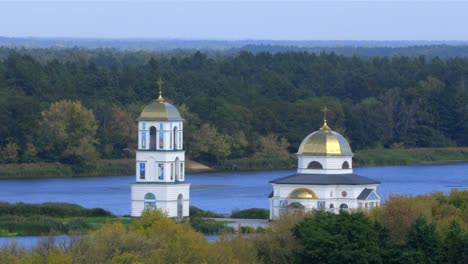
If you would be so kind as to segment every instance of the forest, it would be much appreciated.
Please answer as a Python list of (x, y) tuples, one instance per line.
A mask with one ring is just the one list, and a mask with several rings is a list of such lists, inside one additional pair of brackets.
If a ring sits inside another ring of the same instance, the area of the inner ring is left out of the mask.
[(438, 147), (468, 146), (468, 59), (461, 57), (389, 56), (346, 56), (333, 53), (283, 52), (272, 53), (243, 51), (233, 54), (211, 54), (199, 52), (184, 52), (160, 53), (148, 51), (122, 51), (110, 49), (52, 48), (29, 49), (0, 47), (0, 163), (57, 162), (76, 165), (76, 170), (86, 170), (98, 158), (110, 159), (133, 156), (136, 145), (136, 119), (144, 106), (157, 98), (157, 79), (162, 78), (165, 82), (163, 96), (178, 108), (185, 120), (184, 146), (191, 159), (211, 165), (223, 164), (227, 161), (246, 159), (282, 161), (289, 159), (296, 151), (302, 139), (322, 125), (324, 115), (320, 110), (326, 105), (330, 110), (327, 117), (329, 126), (346, 137), (354, 150), (386, 148)]

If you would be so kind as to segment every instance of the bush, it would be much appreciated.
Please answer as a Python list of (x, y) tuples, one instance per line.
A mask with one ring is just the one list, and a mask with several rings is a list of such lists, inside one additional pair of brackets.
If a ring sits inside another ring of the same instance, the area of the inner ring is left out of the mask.
[(268, 219), (269, 217), (269, 210), (265, 209), (257, 208), (251, 208), (249, 209), (241, 210), (235, 209), (232, 211), (231, 218), (250, 219)]
[(219, 234), (225, 232), (231, 233), (235, 230), (231, 227), (226, 226), (226, 222), (216, 221), (217, 220), (198, 218), (199, 217), (195, 218), (192, 217), (190, 221), (191, 225), (195, 230), (204, 234)]
[(199, 208), (194, 206), (190, 206), (189, 209), (189, 213), (191, 217), (200, 217), (219, 218), (224, 218), (224, 215), (215, 213), (211, 211), (207, 210), (203, 210)]

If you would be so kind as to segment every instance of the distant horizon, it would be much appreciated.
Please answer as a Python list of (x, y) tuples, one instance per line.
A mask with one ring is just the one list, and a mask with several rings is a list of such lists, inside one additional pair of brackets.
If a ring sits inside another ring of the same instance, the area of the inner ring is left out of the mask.
[(236, 39), (222, 38), (188, 38), (166, 37), (92, 37), (80, 36), (76, 37), (70, 36), (12, 36), (0, 35), (0, 38), (19, 39), (69, 39), (88, 40), (86, 39), (95, 40), (169, 40), (192, 41), (262, 41), (285, 42), (330, 42), (328, 41), (337, 42), (464, 42), (468, 43), (468, 40), (458, 39), (389, 39), (322, 39), (272, 39), (240, 38)]
[(186, 1), (181, 0), (165, 1), (93, 1), (85, 0), (51, 1), (0, 1), (0, 36), (15, 37), (94, 39), (160, 39), (240, 41), (244, 40), (305, 41), (335, 40), (348, 41), (468, 41), (468, 17), (465, 12), (468, 8), (468, 1), (421, 1), (417, 0), (399, 1), (359, 1), (347, 0), (276, 1), (272, 0), (248, 1), (221, 0), (217, 1), (196, 0)]

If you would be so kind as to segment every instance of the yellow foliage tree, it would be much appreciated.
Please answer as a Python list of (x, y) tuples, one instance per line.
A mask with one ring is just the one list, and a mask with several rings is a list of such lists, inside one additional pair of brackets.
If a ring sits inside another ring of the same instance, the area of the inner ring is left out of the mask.
[(69, 164), (76, 165), (76, 169), (86, 169), (86, 167), (93, 165), (98, 156), (95, 146), (97, 143), (96, 137), (97, 123), (92, 111), (85, 108), (79, 101), (62, 100), (51, 104), (48, 110), (41, 112), (42, 119), (40, 123), (40, 133), (38, 142), (42, 153), (52, 159), (56, 159)]

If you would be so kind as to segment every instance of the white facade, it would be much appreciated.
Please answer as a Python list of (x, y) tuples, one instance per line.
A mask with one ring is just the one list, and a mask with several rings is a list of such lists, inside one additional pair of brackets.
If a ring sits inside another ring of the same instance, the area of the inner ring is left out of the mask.
[[(157, 117), (152, 120), (144, 119), (139, 118), (138, 127), (138, 149), (136, 152), (136, 183), (132, 184), (131, 189), (131, 216), (135, 217), (139, 217), (145, 208), (150, 206), (154, 206), (167, 213), (168, 217), (174, 217), (179, 220), (189, 216), (189, 210), (190, 184), (185, 182), (185, 152), (183, 149), (183, 120), (180, 116), (171, 120)], [(162, 102), (154, 102), (161, 108), (169, 104)], [(171, 104), (171, 109), (175, 109)], [(146, 112), (146, 116), (150, 115)]]
[(337, 213), (341, 210), (360, 209), (366, 210), (380, 205), (381, 198), (377, 192), (379, 182), (357, 175), (353, 174), (352, 159), (353, 155), (347, 141), (339, 134), (331, 130), (328, 126), (325, 119), (321, 129), (309, 135), (303, 140), (298, 153), (298, 166), (296, 174), (271, 181), (273, 189), (270, 199), (270, 220), (279, 219), (283, 213), (300, 213), (315, 210), (325, 210), (330, 212)]
[[(295, 202), (297, 202), (304, 206), (304, 211), (317, 210), (325, 210), (331, 212), (338, 213), (340, 209), (354, 209), (361, 208), (363, 209), (372, 208), (380, 205), (380, 196), (376, 195), (377, 199), (373, 199), (375, 197), (368, 197), (372, 199), (361, 200), (356, 199), (366, 188), (369, 189), (377, 190), (377, 184), (361, 185), (308, 185), (286, 184), (272, 184), (274, 196), (270, 198), (270, 219), (276, 219), (280, 218), (280, 215), (295, 210), (289, 206)], [(299, 189), (306, 189), (311, 191), (316, 194), (317, 198), (299, 199), (290, 198), (290, 194), (294, 191)]]
[[(348, 174), (353, 172), (352, 167), (352, 156), (339, 156), (335, 157), (333, 156), (312, 156), (298, 155), (298, 167), (297, 172), (307, 174)], [(309, 166), (313, 161), (320, 163), (324, 167), (321, 169), (314, 169)]]

